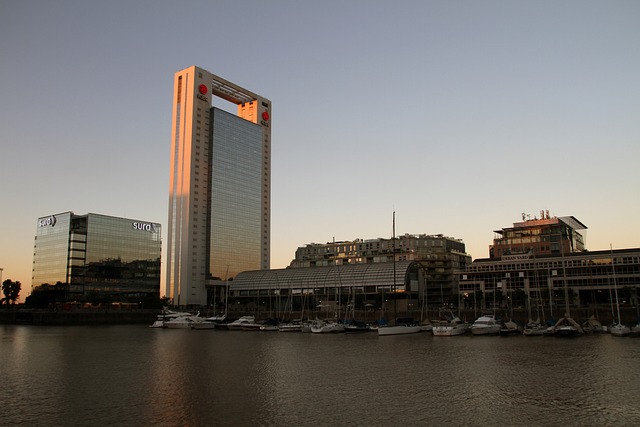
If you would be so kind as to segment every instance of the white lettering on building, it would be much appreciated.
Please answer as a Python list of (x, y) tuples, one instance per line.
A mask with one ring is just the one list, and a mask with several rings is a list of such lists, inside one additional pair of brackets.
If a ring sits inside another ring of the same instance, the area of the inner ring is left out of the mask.
[(153, 224), (147, 223), (132, 222), (132, 227), (134, 230), (138, 230), (151, 232), (155, 232), (155, 228)]
[(518, 255), (505, 255), (500, 258), (504, 261), (510, 261), (527, 260), (531, 258), (530, 254), (522, 254)]
[(55, 216), (48, 216), (50, 217), (43, 218), (39, 220), (39, 227), (46, 227), (51, 226), (51, 227), (55, 226), (56, 220)]

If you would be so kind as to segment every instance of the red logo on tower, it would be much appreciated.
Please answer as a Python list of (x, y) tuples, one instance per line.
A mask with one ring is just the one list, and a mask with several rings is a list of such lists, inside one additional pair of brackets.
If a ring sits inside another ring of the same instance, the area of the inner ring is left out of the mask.
[(200, 94), (204, 95), (208, 93), (207, 92), (208, 90), (206, 85), (204, 84), (202, 84), (199, 86), (199, 90)]
[(266, 111), (265, 110), (262, 114), (262, 118), (264, 121), (268, 121), (270, 116), (269, 117), (269, 113)]

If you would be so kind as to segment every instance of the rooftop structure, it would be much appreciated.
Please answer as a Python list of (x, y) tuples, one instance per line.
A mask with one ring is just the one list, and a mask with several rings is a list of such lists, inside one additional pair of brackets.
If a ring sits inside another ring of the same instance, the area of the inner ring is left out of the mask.
[(541, 217), (531, 219), (522, 213), (522, 222), (515, 222), (512, 227), (494, 231), (496, 235), (490, 248), (490, 259), (497, 259), (508, 257), (517, 257), (529, 254), (536, 256), (569, 254), (586, 250), (584, 236), (580, 231), (588, 228), (573, 216), (557, 217), (550, 217), (548, 211), (541, 211)]

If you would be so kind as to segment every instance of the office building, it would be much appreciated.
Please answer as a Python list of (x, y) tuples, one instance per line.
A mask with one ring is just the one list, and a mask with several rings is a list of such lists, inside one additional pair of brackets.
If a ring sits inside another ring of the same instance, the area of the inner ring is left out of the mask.
[[(270, 268), (270, 200), (271, 102), (266, 99), (198, 67), (193, 66), (175, 73), (172, 113), (172, 152), (171, 150), (166, 279), (166, 295), (178, 306), (206, 305), (210, 301), (206, 289), (224, 288), (220, 284), (242, 271), (266, 269)], [(237, 105), (237, 116), (211, 105), (214, 96)]]
[(67, 300), (84, 300), (93, 295), (110, 296), (120, 301), (131, 297), (158, 296), (160, 289), (161, 225), (151, 222), (96, 214), (76, 215), (72, 212), (66, 212), (39, 218), (36, 225), (36, 235), (34, 245), (32, 280), (32, 290), (44, 285), (64, 284)]

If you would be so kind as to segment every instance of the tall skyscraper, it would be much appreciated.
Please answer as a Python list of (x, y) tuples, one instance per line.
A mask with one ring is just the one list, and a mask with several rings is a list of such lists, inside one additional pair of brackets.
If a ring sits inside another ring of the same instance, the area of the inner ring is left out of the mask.
[[(266, 269), (270, 268), (270, 200), (271, 102), (266, 99), (196, 66), (175, 73), (172, 119), (172, 142), (168, 226), (166, 293), (178, 305), (207, 305), (206, 284), (234, 277), (240, 271)], [(212, 106), (213, 95), (237, 105), (237, 116)]]

